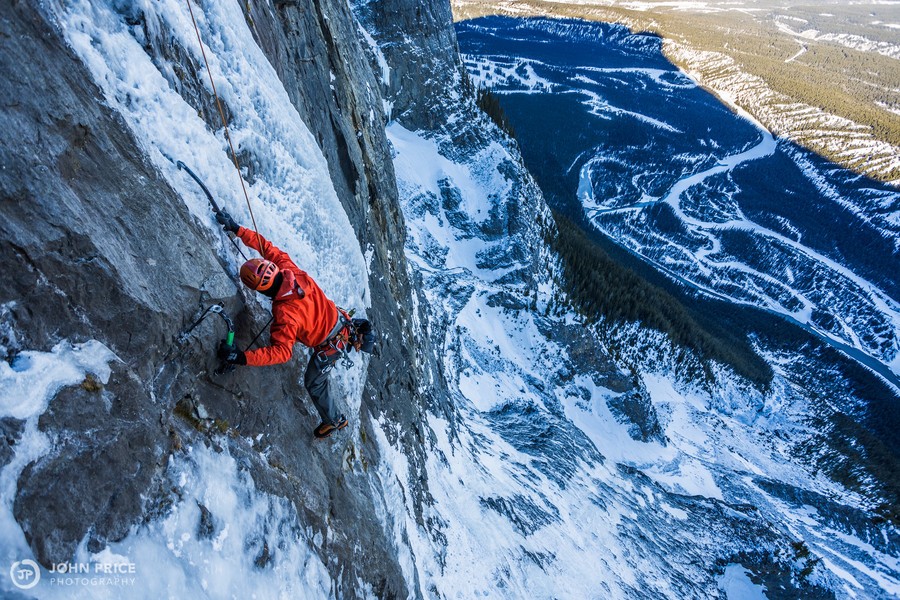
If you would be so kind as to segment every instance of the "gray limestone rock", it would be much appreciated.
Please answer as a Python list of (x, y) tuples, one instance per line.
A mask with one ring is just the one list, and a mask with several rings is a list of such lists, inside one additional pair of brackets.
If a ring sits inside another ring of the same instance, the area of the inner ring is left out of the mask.
[[(224, 242), (192, 218), (179, 196), (152, 167), (123, 120), (98, 100), (102, 95), (42, 8), (27, 2), (8, 7), (0, 21), (1, 49), (2, 64), (17, 66), (0, 72), (0, 152), (3, 168), (0, 172), (0, 262), (8, 276), (0, 294), (0, 345), (7, 360), (21, 349), (49, 350), (57, 341), (99, 339), (120, 357), (108, 385), (94, 391), (77, 386), (60, 391), (38, 423), (55, 441), (51, 452), (26, 467), (19, 478), (14, 512), (40, 562), (69, 561), (76, 546), (85, 539), (93, 551), (123, 537), (133, 524), (165, 514), (174, 499), (163, 468), (169, 455), (192, 443), (222, 444), (222, 438), (177, 408), (187, 403), (206, 408), (209, 423), (238, 435), (225, 438), (230, 454), (247, 465), (259, 489), (293, 500), (303, 525), (328, 534), (329, 546), (324, 562), (349, 597), (363, 580), (382, 597), (407, 597), (409, 592), (392, 549), (395, 542), (379, 518), (378, 480), (368, 466), (380, 462), (370, 423), (374, 415), (405, 424), (419, 421), (417, 344), (412, 329), (411, 285), (403, 251), (405, 232), (384, 125), (383, 98), (353, 14), (346, 2), (323, 0), (310, 5), (292, 2), (242, 4), (247, 21), (328, 160), (333, 182), (362, 248), (372, 251), (369, 316), (384, 340), (370, 366), (359, 426), (360, 438), (342, 441), (343, 449), (311, 444), (310, 433), (318, 418), (299, 381), (306, 357), (302, 351), (288, 364), (267, 369), (263, 387), (257, 370), (241, 369), (221, 379), (212, 375), (214, 349), (222, 333), (221, 323), (209, 318), (183, 340), (182, 334), (210, 303), (221, 302), (236, 321), (239, 345), (264, 326), (269, 315), (240, 291), (215, 250)], [(120, 5), (128, 24), (144, 31), (145, 49), (155, 61), (173, 64), (175, 88), (213, 128), (219, 126), (213, 100), (198, 76), (201, 68), (172, 38), (154, 35), (137, 5)], [(6, 463), (13, 454), (20, 424), (4, 421), (0, 460)], [(425, 460), (413, 428), (405, 427), (413, 470)], [(260, 438), (272, 450), (270, 463), (259, 462), (258, 451), (240, 440)], [(205, 514), (197, 529), (207, 535), (220, 516)], [(276, 549), (259, 546), (260, 568), (269, 564)], [(240, 156), (251, 182), (254, 177), (253, 156)]]
[(5, 466), (13, 458), (15, 451), (15, 446), (21, 437), (24, 425), (24, 421), (7, 417), (0, 419), (0, 467)]
[(449, 2), (443, 1), (416, 2), (408, 0), (353, 0), (353, 9), (360, 22), (377, 40), (389, 67), (389, 79), (380, 78), (385, 94), (393, 104), (392, 117), (411, 129), (438, 130), (446, 125), (448, 91), (462, 90), (465, 74), (459, 55)]
[(610, 410), (617, 420), (628, 425), (628, 432), (633, 439), (644, 442), (656, 441), (665, 446), (666, 442), (664, 431), (659, 421), (658, 416), (649, 396), (645, 390), (637, 389), (615, 397), (608, 398), (607, 403)]

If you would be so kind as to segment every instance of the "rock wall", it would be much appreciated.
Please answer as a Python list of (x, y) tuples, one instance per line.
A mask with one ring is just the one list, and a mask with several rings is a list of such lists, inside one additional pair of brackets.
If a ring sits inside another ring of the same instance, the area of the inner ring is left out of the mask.
[[(414, 336), (412, 295), (403, 250), (405, 232), (384, 127), (383, 99), (362, 44), (362, 32), (345, 2), (325, 0), (309, 3), (286, 2), (243, 4), (246, 20), (329, 162), (332, 180), (364, 251), (370, 252), (371, 317), (382, 341), (369, 369), (357, 436), (339, 445), (313, 445), (309, 433), (319, 419), (298, 379), (306, 357), (260, 371), (242, 368), (224, 380), (210, 375), (221, 325), (209, 318), (186, 343), (177, 343), (188, 325), (211, 303), (222, 302), (248, 339), (269, 317), (236, 286), (231, 271), (214, 250), (218, 244), (146, 158), (124, 121), (105, 105), (86, 68), (67, 46), (51, 17), (37, 2), (15, 3), (0, 21), (5, 42), (0, 49), (2, 84), (0, 203), (2, 207), (0, 261), (8, 278), (0, 290), (4, 325), (16, 334), (4, 342), (9, 361), (22, 349), (48, 350), (59, 341), (101, 340), (121, 358), (108, 385), (69, 387), (56, 396), (38, 424), (54, 440), (52, 450), (24, 470), (19, 479), (14, 514), (41, 564), (70, 560), (82, 539), (93, 552), (126, 535), (132, 526), (164, 510), (169, 498), (164, 472), (168, 456), (192, 444), (227, 444), (230, 453), (244, 461), (259, 488), (294, 501), (302, 521), (329, 539), (322, 557), (345, 596), (355, 596), (364, 581), (381, 597), (406, 597), (409, 592), (388, 527), (392, 508), (383, 506), (378, 476), (367, 466), (379, 463), (370, 417), (386, 419), (416, 465), (424, 433), (418, 428), (424, 350)], [(146, 50), (156, 60), (174, 63), (185, 72), (179, 92), (215, 130), (219, 125), (212, 98), (201, 82), (202, 71), (176, 43), (146, 27)], [(397, 97), (413, 105), (418, 70), (412, 66)], [(442, 35), (452, 34), (448, 5), (437, 8), (410, 2), (406, 11), (447, 13)], [(19, 424), (5, 421), (6, 438), (13, 452)], [(251, 181), (254, 174), (253, 156), (240, 156)], [(129, 6), (131, 23), (141, 27), (141, 9)], [(260, 440), (269, 450), (264, 462), (251, 440)]]
[(353, 9), (360, 22), (376, 39), (389, 69), (390, 76), (383, 81), (385, 94), (392, 104), (392, 117), (411, 129), (438, 130), (445, 126), (450, 107), (446, 101), (460, 97), (464, 72), (459, 56), (449, 1), (413, 2), (406, 0), (353, 0)]
[[(174, 398), (155, 397), (153, 381), (160, 369), (191, 370), (200, 365), (200, 354), (191, 361), (171, 361), (174, 340), (202, 302), (227, 301), (233, 308), (236, 288), (218, 262), (206, 233), (193, 220), (175, 192), (153, 172), (123, 121), (96, 100), (100, 95), (87, 72), (39, 10), (23, 2), (7, 12), (0, 26), (7, 41), (0, 50), (4, 66), (0, 91), (3, 95), (0, 188), (2, 212), (0, 263), (9, 275), (0, 292), (0, 301), (11, 308), (4, 314), (17, 336), (11, 354), (21, 349), (48, 350), (61, 340), (101, 339), (122, 359), (111, 382), (101, 395), (69, 390), (57, 396), (40, 425), (60, 439), (52, 453), (22, 473), (15, 513), (41, 562), (67, 560), (88, 530), (96, 541), (121, 537), (142, 511), (141, 494), (150, 486), (169, 450), (167, 420)], [(131, 478), (127, 486), (118, 485), (119, 469)]]

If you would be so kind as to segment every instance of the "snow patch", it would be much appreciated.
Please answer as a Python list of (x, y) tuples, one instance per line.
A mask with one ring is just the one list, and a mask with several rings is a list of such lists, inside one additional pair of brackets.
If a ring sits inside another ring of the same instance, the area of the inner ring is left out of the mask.
[[(312, 532), (303, 527), (291, 501), (258, 491), (250, 474), (226, 453), (218, 453), (204, 446), (195, 446), (169, 460), (168, 473), (171, 480), (178, 482), (178, 501), (163, 519), (136, 527), (126, 539), (110, 546), (108, 551), (127, 557), (148, 575), (140, 577), (141, 594), (147, 598), (177, 597), (254, 598), (334, 597), (336, 593), (328, 570), (316, 551)], [(204, 535), (198, 534), (202, 506), (209, 511), (212, 530)]]
[(372, 52), (380, 69), (382, 82), (386, 86), (390, 86), (391, 76), (391, 72), (390, 67), (383, 53), (377, 43), (369, 32), (359, 23), (357, 23), (360, 34)]
[[(116, 599), (126, 593), (133, 598), (194, 597), (289, 598), (310, 595), (324, 598), (336, 595), (325, 564), (320, 560), (290, 501), (257, 491), (250, 474), (226, 453), (217, 453), (202, 445), (171, 456), (166, 474), (177, 486), (177, 501), (163, 518), (136, 526), (126, 538), (93, 555), (82, 542), (71, 562), (93, 565), (128, 563), (135, 564), (134, 585), (94, 586), (79, 588), (77, 592), (93, 598)], [(112, 372), (108, 363), (118, 359), (108, 348), (96, 340), (80, 344), (60, 343), (50, 352), (24, 351), (10, 365), (0, 361), (0, 416), (26, 419), (20, 441), (15, 442), (13, 459), (0, 472), (0, 543), (6, 563), (34, 557), (12, 512), (18, 478), (25, 466), (51, 450), (51, 439), (37, 428), (38, 419), (61, 388), (81, 383), (89, 373), (106, 385)], [(41, 583), (32, 591), (42, 598), (60, 599), (73, 597), (73, 586), (52, 584), (53, 574), (43, 570)], [(209, 511), (211, 530), (207, 536), (198, 534), (202, 505)], [(256, 567), (265, 546), (271, 549), (271, 561), (263, 568)], [(0, 590), (13, 591), (9, 577), (1, 577)]]
[(767, 600), (766, 591), (765, 587), (753, 583), (749, 577), (749, 573), (745, 568), (738, 564), (733, 564), (726, 567), (725, 571), (719, 579), (719, 587), (725, 593), (727, 600)]
[(66, 341), (60, 342), (49, 352), (27, 351), (19, 353), (11, 364), (0, 362), (0, 415), (22, 420), (38, 416), (45, 411), (49, 402), (61, 388), (82, 382), (87, 373), (94, 374), (103, 384), (107, 383), (112, 370), (107, 364), (117, 358), (103, 343), (93, 340), (85, 343), (73, 345)]
[[(26, 466), (51, 450), (50, 436), (38, 429), (38, 419), (46, 410), (50, 402), (62, 388), (79, 384), (90, 374), (103, 384), (108, 383), (111, 373), (110, 362), (118, 360), (112, 351), (99, 341), (92, 340), (78, 345), (62, 340), (50, 352), (26, 351), (20, 352), (11, 364), (0, 360), (0, 416), (24, 421), (19, 439), (13, 445), (14, 454), (0, 474), (0, 554), (5, 560), (4, 564), (11, 564), (15, 561), (35, 558), (13, 513), (13, 506), (17, 491), (17, 480)], [(0, 590), (13, 591), (11, 579), (0, 576)]]

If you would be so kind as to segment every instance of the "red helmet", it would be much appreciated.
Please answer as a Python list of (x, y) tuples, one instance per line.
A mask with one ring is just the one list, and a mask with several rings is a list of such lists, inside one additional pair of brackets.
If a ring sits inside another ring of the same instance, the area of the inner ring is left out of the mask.
[(271, 261), (260, 258), (253, 258), (244, 263), (240, 269), (240, 278), (245, 285), (251, 289), (257, 291), (262, 292), (271, 288), (274, 282), (275, 276), (279, 273), (279, 268)]

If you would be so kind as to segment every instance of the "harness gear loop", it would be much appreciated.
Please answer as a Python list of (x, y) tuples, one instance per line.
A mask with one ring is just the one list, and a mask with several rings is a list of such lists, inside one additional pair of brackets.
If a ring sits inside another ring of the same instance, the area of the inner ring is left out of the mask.
[(336, 354), (340, 354), (341, 365), (349, 369), (355, 364), (349, 355), (348, 347), (360, 351), (361, 341), (353, 321), (344, 309), (337, 307), (338, 313), (338, 322), (336, 326), (340, 325), (338, 332), (314, 348), (315, 355), (319, 361), (323, 362)]
[(218, 110), (224, 129), (226, 138), (230, 148), (233, 162), (240, 180), (241, 186), (252, 221), (254, 231), (257, 236), (257, 241), (261, 250), (263, 247), (262, 242), (252, 209), (250, 199), (242, 176), (241, 175), (238, 161), (219, 96), (214, 81), (196, 21), (193, 12), (191, 5), (191, 0), (185, 0), (187, 4), (206, 68), (216, 102)]

